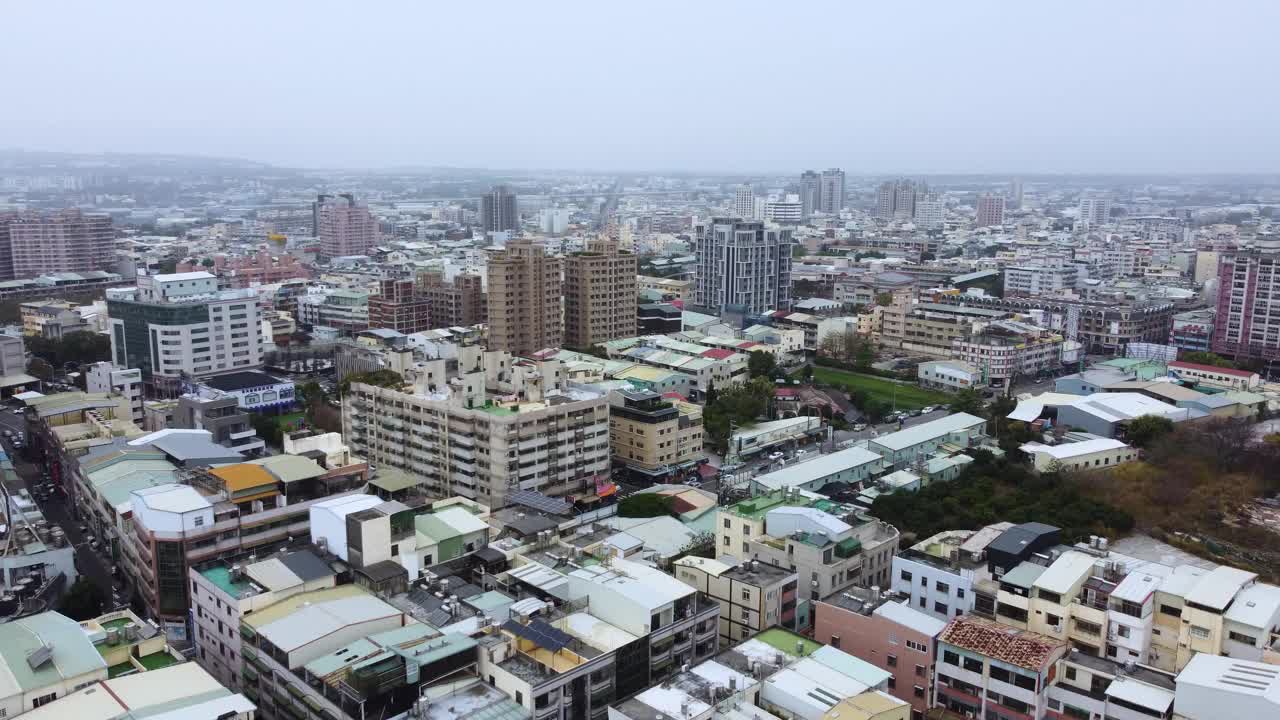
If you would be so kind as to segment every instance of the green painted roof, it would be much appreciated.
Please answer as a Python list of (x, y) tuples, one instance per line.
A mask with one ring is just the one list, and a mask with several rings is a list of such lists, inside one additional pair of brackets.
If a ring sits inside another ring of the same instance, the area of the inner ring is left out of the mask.
[[(8, 672), (0, 672), (0, 698), (62, 684), (66, 680), (97, 672), (105, 678), (108, 666), (88, 636), (77, 622), (59, 613), (50, 611), (11, 621), (0, 626), (0, 660), (7, 668)], [(52, 647), (52, 655), (50, 660), (33, 669), (28, 661), (28, 656), (42, 647)]]
[(244, 592), (252, 589), (252, 583), (245, 579), (238, 581), (232, 580), (229, 566), (219, 565), (207, 569), (201, 572), (203, 576), (228, 595), (234, 598), (239, 598)]
[(376, 477), (370, 480), (370, 484), (388, 492), (396, 492), (417, 485), (419, 480), (411, 474), (395, 468), (384, 468), (379, 471)]
[(792, 632), (776, 627), (761, 632), (756, 638), (780, 651), (795, 656), (798, 642), (803, 644), (803, 650), (800, 656), (807, 656), (822, 647), (819, 643)]

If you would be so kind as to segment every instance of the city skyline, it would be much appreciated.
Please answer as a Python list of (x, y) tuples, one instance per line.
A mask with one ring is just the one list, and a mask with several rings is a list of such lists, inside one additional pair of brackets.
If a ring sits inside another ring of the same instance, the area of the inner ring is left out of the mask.
[[(87, 4), (56, 16), (60, 44), (85, 51), (48, 53), (46, 32), (19, 33), (0, 55), (25, 71), (9, 79), (13, 95), (28, 100), (0, 121), (7, 145), (46, 150), (181, 153), (249, 158), (281, 166), (377, 168), (436, 166), (736, 171), (838, 166), (850, 173), (1273, 172), (1280, 168), (1280, 150), (1267, 123), (1280, 101), (1256, 91), (1251, 68), (1267, 66), (1265, 31), (1280, 10), (1267, 4), (1238, 9), (1183, 4), (1151, 5), (1152, 12), (1115, 13), (1103, 3), (1072, 4), (1072, 12), (1050, 15), (1038, 8), (985, 4), (935, 8), (908, 23), (892, 8), (825, 7), (819, 24), (806, 13), (771, 18), (769, 46), (792, 48), (785, 63), (765, 48), (727, 63), (699, 40), (705, 28), (748, 39), (760, 32), (751, 6), (725, 13), (725, 5), (672, 6), (625, 20), (596, 8), (553, 9), (507, 6), (496, 24), (471, 7), (402, 7), (336, 15), (291, 4), (204, 9), (137, 3), (111, 10)], [(764, 100), (771, 80), (791, 97), (815, 97), (812, 106), (770, 101), (731, 121), (669, 110), (703, 103), (714, 94)], [(503, 105), (519, 109), (519, 122), (494, 106), (485, 73), (506, 73), (510, 88)], [(54, 19), (43, 6), (12, 7), (14, 26), (50, 27)], [(200, 47), (229, 38), (265, 52), (200, 52)], [(1247, 97), (1247, 111), (1225, 112), (1214, 98)], [(195, 111), (182, 97), (216, 98), (218, 111)], [(661, 99), (616, 112), (627, 93)], [(467, 31), (431, 33), (431, 28), (485, 27), (484, 44)], [(327, 107), (323, 98), (340, 87), (346, 101)], [(824, 67), (824, 74), (798, 72), (799, 67)], [(119, 92), (124, 82), (143, 94)]]

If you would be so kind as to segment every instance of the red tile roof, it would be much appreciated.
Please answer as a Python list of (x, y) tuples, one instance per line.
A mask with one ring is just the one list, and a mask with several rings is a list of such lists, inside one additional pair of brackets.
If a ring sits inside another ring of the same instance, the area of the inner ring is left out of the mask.
[(939, 636), (939, 640), (966, 650), (1031, 670), (1039, 671), (1058, 654), (1066, 649), (1066, 645), (1053, 638), (1015, 628), (971, 615), (966, 615), (952, 619)]
[(735, 354), (733, 351), (721, 348), (712, 348), (702, 353), (702, 357), (718, 360), (723, 360)]
[(1168, 362), (1168, 367), (1218, 373), (1240, 377), (1249, 378), (1256, 374), (1250, 371), (1240, 370), (1215, 366), (1178, 361)]
[(662, 393), (661, 397), (668, 399), (674, 399), (682, 401), (687, 402), (687, 398), (675, 391), (669, 391)]

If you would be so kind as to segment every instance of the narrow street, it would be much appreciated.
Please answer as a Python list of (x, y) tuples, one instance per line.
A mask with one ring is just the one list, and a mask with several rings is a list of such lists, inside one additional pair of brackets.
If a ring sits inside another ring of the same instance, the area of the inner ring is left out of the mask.
[[(4, 438), (3, 447), (13, 463), (19, 482), (6, 484), (10, 494), (24, 488), (28, 490), (48, 521), (61, 527), (75, 550), (77, 571), (96, 586), (102, 593), (104, 611), (128, 603), (129, 595), (121, 581), (113, 580), (111, 560), (89, 546), (91, 538), (81, 531), (79, 524), (71, 515), (70, 508), (65, 498), (56, 493), (44, 502), (38, 499), (35, 492), (36, 488), (42, 481), (43, 468), (28, 461), (22, 454), (23, 450), (14, 450), (12, 438)], [(11, 405), (2, 405), (0, 409), (0, 431), (7, 430), (26, 433), (26, 422), (23, 416), (13, 414)]]

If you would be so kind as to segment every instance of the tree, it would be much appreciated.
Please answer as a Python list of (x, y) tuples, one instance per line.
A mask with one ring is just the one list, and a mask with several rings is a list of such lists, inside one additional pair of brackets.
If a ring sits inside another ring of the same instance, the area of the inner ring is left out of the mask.
[(1173, 422), (1166, 417), (1153, 415), (1144, 415), (1134, 419), (1128, 425), (1126, 438), (1130, 445), (1141, 448), (1147, 448), (1174, 430)]
[(111, 341), (108, 335), (87, 331), (77, 331), (65, 335), (59, 339), (52, 339), (41, 337), (30, 337), (25, 339), (26, 348), (33, 356), (42, 358), (60, 372), (68, 363), (86, 364), (111, 359)]
[(777, 369), (777, 363), (773, 353), (766, 351), (754, 351), (749, 353), (748, 358), (748, 372), (750, 378), (768, 378), (772, 379)]
[(390, 369), (380, 369), (375, 371), (360, 373), (352, 373), (343, 378), (338, 385), (339, 395), (344, 396), (349, 393), (351, 384), (359, 383), (381, 387), (399, 389), (403, 387), (405, 383), (402, 375)]
[(888, 292), (883, 292), (876, 295), (876, 304), (880, 306), (887, 306), (891, 305), (893, 301), (893, 294)]
[(1236, 366), (1234, 362), (1215, 353), (1205, 351), (1181, 352), (1180, 360), (1184, 362), (1226, 368), (1235, 368)]
[(71, 586), (62, 598), (59, 609), (63, 614), (74, 620), (83, 621), (99, 617), (103, 612), (103, 597), (100, 590), (86, 578), (82, 576)]
[(251, 422), (258, 437), (270, 445), (277, 447), (281, 446), (283, 433), (276, 416), (253, 413), (251, 416)]
[(212, 267), (215, 265), (215, 261), (211, 258), (206, 258), (201, 261), (201, 265), (204, 267)]
[(638, 493), (622, 499), (618, 504), (618, 516), (629, 518), (646, 518), (673, 515), (674, 497), (657, 493)]
[(961, 413), (966, 413), (980, 417), (983, 416), (985, 408), (983, 399), (978, 391), (972, 388), (964, 388), (954, 395), (950, 404), (950, 408), (952, 412)]
[(718, 397), (716, 389), (713, 380), (709, 380), (704, 399), (704, 406), (709, 407), (715, 404)]

